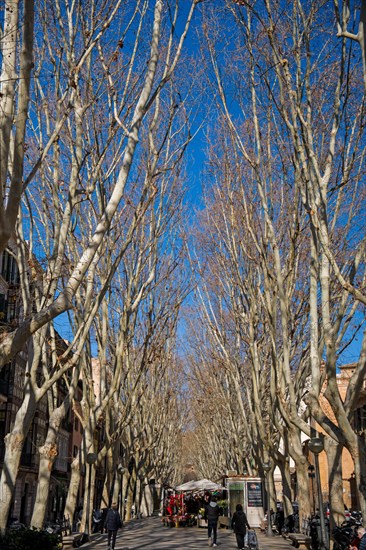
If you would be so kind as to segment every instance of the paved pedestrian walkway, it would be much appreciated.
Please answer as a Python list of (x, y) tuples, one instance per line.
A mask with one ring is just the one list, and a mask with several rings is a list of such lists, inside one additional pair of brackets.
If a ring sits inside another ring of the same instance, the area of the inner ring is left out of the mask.
[[(116, 550), (142, 550), (146, 549), (157, 550), (176, 550), (180, 549), (197, 550), (201, 550), (208, 547), (207, 542), (207, 529), (194, 527), (186, 528), (168, 528), (162, 525), (161, 518), (155, 517), (151, 517), (138, 520), (133, 520), (125, 525), (117, 537)], [(259, 546), (259, 550), (290, 550), (291, 544), (279, 535), (269, 538), (261, 532), (257, 531)], [(230, 530), (224, 529), (219, 529), (217, 543), (220, 550), (237, 550), (235, 535)], [(93, 535), (94, 540), (90, 543), (83, 545), (83, 549), (107, 550), (107, 535)]]

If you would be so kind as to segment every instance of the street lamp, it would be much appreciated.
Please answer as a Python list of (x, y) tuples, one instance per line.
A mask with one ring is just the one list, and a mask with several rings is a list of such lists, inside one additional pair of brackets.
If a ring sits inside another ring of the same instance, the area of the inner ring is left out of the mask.
[(90, 523), (90, 509), (91, 487), (91, 476), (93, 463), (94, 465), (97, 460), (97, 454), (93, 453), (88, 453), (86, 456), (86, 462), (89, 466), (88, 480), (87, 501), (86, 517), (85, 524), (84, 532), (82, 536), (82, 543), (89, 542), (90, 540), (90, 530), (91, 532)]
[(117, 467), (117, 470), (120, 475), (120, 489), (119, 493), (120, 507), (120, 515), (122, 519), (123, 517), (123, 475), (126, 470), (120, 462)]
[(272, 467), (272, 465), (271, 461), (268, 461), (263, 463), (263, 468), (266, 473), (267, 489), (267, 536), (274, 536), (271, 523), (271, 512), (270, 508), (271, 500), (271, 490), (269, 477), (269, 473)]
[(315, 501), (314, 484), (315, 472), (315, 468), (313, 465), (309, 465), (308, 470), (308, 476), (310, 480), (311, 484), (311, 491), (313, 503), (313, 512), (315, 515)]
[(316, 480), (318, 496), (319, 510), (320, 519), (321, 537), (320, 546), (319, 550), (328, 550), (329, 546), (328, 539), (328, 534), (326, 529), (325, 522), (323, 503), (321, 485), (320, 479), (319, 460), (319, 455), (324, 449), (324, 445), (323, 438), (318, 437), (314, 437), (308, 441), (308, 445), (309, 449), (314, 455)]

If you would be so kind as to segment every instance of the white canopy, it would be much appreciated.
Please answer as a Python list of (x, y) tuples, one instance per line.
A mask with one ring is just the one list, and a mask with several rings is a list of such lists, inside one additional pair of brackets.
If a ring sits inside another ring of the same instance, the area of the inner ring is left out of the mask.
[(188, 491), (195, 490), (195, 485), (197, 482), (192, 480), (190, 481), (189, 481), (174, 488), (177, 490), (180, 491)]
[(203, 479), (196, 481), (190, 481), (176, 487), (176, 491), (189, 491), (206, 490), (211, 491), (218, 490), (222, 490), (225, 488), (220, 485), (207, 479)]

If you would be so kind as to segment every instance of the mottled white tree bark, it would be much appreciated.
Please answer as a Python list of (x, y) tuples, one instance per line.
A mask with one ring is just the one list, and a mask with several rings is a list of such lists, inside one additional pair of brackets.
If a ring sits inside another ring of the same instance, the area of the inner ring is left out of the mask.
[(5, 249), (10, 238), (14, 233), (23, 190), (23, 173), (24, 157), (26, 149), (26, 132), (30, 95), (30, 87), (33, 64), (34, 6), (34, 0), (5, 0), (3, 7), (4, 15), (2, 21), (3, 25), (0, 29), (0, 48), (1, 54), (0, 77), (0, 253)]

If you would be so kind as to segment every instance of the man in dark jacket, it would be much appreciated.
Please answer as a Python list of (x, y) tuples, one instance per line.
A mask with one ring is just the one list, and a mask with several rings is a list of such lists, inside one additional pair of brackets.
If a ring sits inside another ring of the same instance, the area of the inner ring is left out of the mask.
[(122, 521), (119, 513), (117, 507), (117, 503), (113, 503), (111, 508), (108, 510), (105, 522), (105, 527), (108, 533), (108, 550), (114, 550), (116, 541), (116, 537), (118, 529), (122, 526)]
[(359, 550), (366, 550), (366, 530), (364, 527), (360, 526), (357, 530), (358, 538), (360, 539)]
[(216, 497), (212, 497), (208, 505), (206, 505), (206, 510), (208, 525), (208, 545), (216, 547), (217, 545), (217, 529), (218, 519), (220, 514), (220, 510), (218, 506)]
[(250, 529), (246, 514), (244, 513), (243, 508), (241, 504), (236, 504), (236, 511), (233, 515), (231, 523), (231, 528), (233, 529), (236, 536), (237, 544), (238, 549), (242, 550), (245, 548), (244, 544), (246, 532), (246, 528)]

